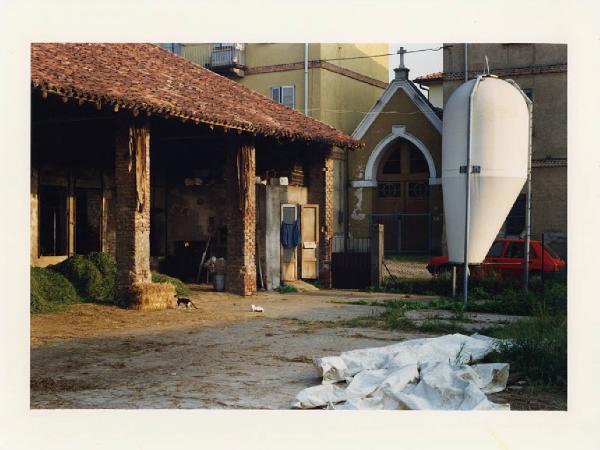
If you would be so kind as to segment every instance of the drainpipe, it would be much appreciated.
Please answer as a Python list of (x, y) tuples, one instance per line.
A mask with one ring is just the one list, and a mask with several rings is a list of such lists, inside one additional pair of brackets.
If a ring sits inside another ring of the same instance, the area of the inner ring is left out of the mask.
[(309, 44), (305, 42), (304, 47), (304, 113), (307, 117), (308, 115), (308, 48)]
[(468, 80), (468, 45), (466, 42), (464, 45), (464, 72), (465, 82), (469, 81)]

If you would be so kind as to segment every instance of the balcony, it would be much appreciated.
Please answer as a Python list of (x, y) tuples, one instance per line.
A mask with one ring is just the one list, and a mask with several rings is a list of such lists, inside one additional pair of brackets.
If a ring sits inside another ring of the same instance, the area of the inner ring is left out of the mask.
[(244, 44), (236, 43), (217, 43), (211, 45), (208, 61), (203, 65), (213, 71), (225, 75), (232, 74), (239, 77), (244, 77), (245, 63), (245, 51)]

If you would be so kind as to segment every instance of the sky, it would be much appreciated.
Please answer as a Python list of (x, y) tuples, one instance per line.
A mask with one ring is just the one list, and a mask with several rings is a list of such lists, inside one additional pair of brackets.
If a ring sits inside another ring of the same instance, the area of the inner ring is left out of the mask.
[[(443, 50), (438, 51), (429, 51), (406, 54), (404, 60), (406, 67), (410, 69), (409, 78), (412, 80), (418, 76), (428, 74), (433, 72), (442, 71), (443, 61)], [(390, 49), (389, 53), (395, 53), (402, 46), (407, 50), (416, 50), (441, 47), (443, 43), (416, 43), (406, 44), (399, 43), (397, 44), (390, 44)], [(394, 68), (398, 67), (399, 63), (399, 55), (391, 55), (389, 58), (389, 76), (390, 82), (394, 77)]]

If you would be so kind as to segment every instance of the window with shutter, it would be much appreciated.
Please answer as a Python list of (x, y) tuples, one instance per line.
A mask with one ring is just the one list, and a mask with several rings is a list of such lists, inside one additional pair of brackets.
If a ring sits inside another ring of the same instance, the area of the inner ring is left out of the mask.
[(281, 103), (282, 103), (286, 106), (293, 109), (295, 105), (294, 98), (294, 86), (282, 86), (281, 89)]
[(272, 87), (271, 90), (271, 94), (272, 100), (277, 101), (275, 102), (280, 102), (280, 87)]

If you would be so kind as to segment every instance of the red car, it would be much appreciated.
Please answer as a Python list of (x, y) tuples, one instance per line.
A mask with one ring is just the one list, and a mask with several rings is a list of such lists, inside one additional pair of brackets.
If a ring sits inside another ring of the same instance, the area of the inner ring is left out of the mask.
[[(504, 277), (521, 277), (524, 271), (524, 240), (500, 239), (496, 239), (490, 248), (486, 257), (481, 265), (473, 267), (475, 273), (493, 271)], [(550, 273), (559, 272), (565, 265), (565, 261), (560, 258), (555, 252), (544, 244), (543, 267), (544, 273)], [(530, 255), (529, 270), (531, 274), (541, 273), (542, 269), (542, 245), (540, 241), (534, 240), (530, 240)], [(437, 257), (433, 257), (427, 267), (428, 271), (434, 275), (449, 271), (451, 267), (448, 256), (441, 256)]]

